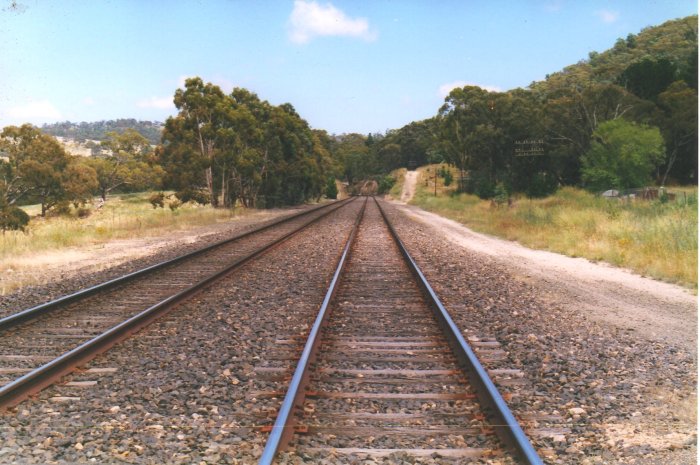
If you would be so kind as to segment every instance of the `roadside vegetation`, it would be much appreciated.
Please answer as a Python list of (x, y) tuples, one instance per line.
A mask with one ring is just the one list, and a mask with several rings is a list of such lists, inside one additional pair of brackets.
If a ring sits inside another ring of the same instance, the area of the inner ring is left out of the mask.
[(69, 261), (74, 254), (85, 250), (98, 248), (110, 242), (168, 236), (178, 231), (230, 221), (236, 218), (254, 213), (258, 210), (238, 208), (234, 209), (215, 209), (194, 204), (183, 204), (172, 210), (171, 206), (178, 200), (167, 191), (164, 195), (164, 205), (154, 207), (152, 203), (154, 193), (117, 194), (99, 209), (88, 208), (90, 215), (79, 217), (76, 210), (65, 214), (40, 217), (41, 205), (33, 205), (22, 207), (33, 219), (29, 228), (24, 231), (7, 230), (0, 237), (0, 296), (26, 284), (40, 284), (43, 275), (31, 272), (43, 266), (46, 260), (59, 254)]
[(412, 203), (424, 209), (459, 222), (477, 231), (519, 242), (525, 246), (608, 263), (630, 269), (640, 274), (697, 289), (698, 251), (698, 188), (673, 188), (674, 199), (664, 198), (652, 200), (605, 198), (575, 187), (564, 187), (546, 198), (532, 199), (521, 196), (501, 199), (484, 200), (473, 194), (457, 193), (454, 184), (445, 186), (444, 178), (437, 174), (437, 196), (435, 196), (435, 172), (441, 173), (446, 166), (433, 165), (419, 169), (420, 175)]
[(13, 257), (29, 253), (39, 253), (60, 248), (99, 244), (118, 239), (131, 239), (162, 235), (174, 230), (217, 223), (230, 220), (234, 217), (253, 212), (241, 208), (234, 210), (214, 209), (191, 204), (181, 205), (174, 209), (168, 207), (178, 200), (166, 192), (163, 207), (155, 206), (151, 203), (153, 193), (119, 194), (113, 197), (99, 209), (89, 209), (89, 216), (79, 217), (76, 211), (66, 214), (42, 218), (37, 215), (42, 208), (38, 205), (22, 207), (31, 215), (36, 215), (31, 227), (26, 232), (14, 231), (7, 231), (0, 236), (0, 257), (4, 263)]

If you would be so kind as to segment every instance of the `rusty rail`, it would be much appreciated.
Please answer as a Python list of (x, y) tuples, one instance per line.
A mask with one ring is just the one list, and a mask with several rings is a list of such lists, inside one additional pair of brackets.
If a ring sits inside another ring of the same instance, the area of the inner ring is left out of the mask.
[(319, 216), (305, 222), (300, 227), (269, 243), (230, 264), (225, 268), (208, 277), (201, 280), (192, 286), (144, 310), (112, 328), (51, 361), (0, 388), (0, 411), (4, 411), (32, 395), (49, 386), (59, 379), (85, 363), (141, 329), (171, 310), (178, 304), (247, 262), (280, 244), (307, 227), (323, 218), (336, 210), (349, 203), (347, 200), (332, 204), (337, 206)]
[(363, 216), (367, 200), (363, 206), (350, 233), (340, 257), (330, 284), (314, 323), (312, 327), (281, 406), (262, 455), (259, 464), (264, 465), (272, 464), (277, 453), (286, 447), (294, 434), (294, 409), (303, 404), (305, 396), (305, 388), (308, 383), (308, 369), (316, 357), (321, 337), (321, 330), (329, 315), (328, 308), (331, 301), (336, 292), (340, 276), (347, 262), (351, 247)]
[(495, 385), (447, 311), (410, 254), (402, 242), (378, 201), (375, 199), (380, 212), (408, 265), (424, 292), (446, 337), (449, 341), (455, 355), (475, 390), (485, 412), (500, 439), (516, 456), (522, 463), (530, 465), (542, 465), (542, 461), (505, 402)]
[(0, 331), (6, 330), (17, 325), (31, 320), (48, 313), (64, 305), (112, 288), (118, 285), (126, 283), (135, 279), (152, 273), (158, 270), (204, 253), (216, 248), (271, 228), (313, 212), (332, 206), (338, 208), (350, 200), (348, 199), (341, 201), (333, 202), (282, 218), (262, 226), (180, 256), (142, 269), (59, 298), (18, 312), (0, 319)]
[[(524, 433), (492, 381), (447, 311), (402, 242), (378, 201), (374, 199), (385, 222), (402, 255), (418, 282), (435, 314), (437, 320), (447, 338), (458, 361), (476, 391), (482, 407), (500, 439), (522, 464), (539, 465), (543, 463)], [(303, 404), (305, 394), (304, 390), (309, 378), (308, 369), (315, 359), (321, 337), (321, 330), (329, 316), (328, 307), (335, 293), (363, 215), (366, 201), (342, 253), (329, 287), (303, 350), (286, 394), (258, 465), (271, 465), (279, 451), (284, 450), (293, 436), (295, 427), (294, 410)]]

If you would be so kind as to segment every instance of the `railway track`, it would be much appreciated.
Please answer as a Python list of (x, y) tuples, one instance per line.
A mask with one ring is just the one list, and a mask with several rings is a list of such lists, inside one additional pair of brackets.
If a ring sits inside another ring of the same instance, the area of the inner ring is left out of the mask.
[[(369, 201), (360, 215), (339, 262), (337, 269), (291, 380), (274, 425), (268, 428), (270, 433), (260, 464), (273, 464), (284, 450), (284, 460), (297, 456), (305, 459), (344, 461), (341, 456), (361, 456), (375, 458), (400, 456), (439, 457), (460, 462), (498, 457), (506, 463), (542, 463), (472, 351), (402, 244), (376, 201)], [(297, 341), (278, 341), (294, 345)]]
[(0, 411), (12, 406), (56, 381), (69, 372), (158, 318), (183, 300), (192, 296), (227, 273), (289, 238), (303, 229), (347, 204), (350, 200), (329, 204), (289, 216), (199, 250), (55, 300), (5, 317), (0, 322)]

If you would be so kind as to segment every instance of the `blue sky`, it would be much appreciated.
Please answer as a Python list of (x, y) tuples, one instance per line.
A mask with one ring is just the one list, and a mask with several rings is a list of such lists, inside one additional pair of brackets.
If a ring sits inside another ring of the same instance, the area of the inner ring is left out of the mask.
[(537, 1), (377, 0), (356, 1), (202, 0), (0, 0), (0, 127), (26, 122), (91, 121), (129, 117), (162, 121), (176, 113), (171, 98), (186, 76), (199, 76), (222, 87), (228, 93), (235, 86), (245, 87), (274, 104), (290, 102), (312, 127), (339, 134), (350, 132), (383, 132), (435, 114), (451, 86), (471, 84), (501, 91), (523, 86), (587, 57), (589, 52), (610, 49), (616, 39), (674, 18), (698, 13), (696, 0), (655, 1), (645, 0), (596, 1), (550, 0)]

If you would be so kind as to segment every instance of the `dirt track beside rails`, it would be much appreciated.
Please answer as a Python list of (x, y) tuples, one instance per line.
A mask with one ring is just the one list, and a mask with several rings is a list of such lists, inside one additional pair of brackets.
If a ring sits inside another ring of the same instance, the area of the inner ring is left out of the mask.
[(653, 341), (670, 342), (682, 346), (690, 352), (697, 352), (697, 297), (685, 288), (636, 275), (632, 272), (602, 263), (594, 263), (582, 258), (574, 258), (550, 252), (529, 249), (517, 243), (478, 233), (456, 222), (411, 206), (402, 206), (402, 210), (411, 217), (435, 229), (437, 234), (466, 249), (490, 257), (510, 269), (513, 278), (535, 286), (541, 291), (541, 298), (574, 309), (592, 319), (639, 335)]

